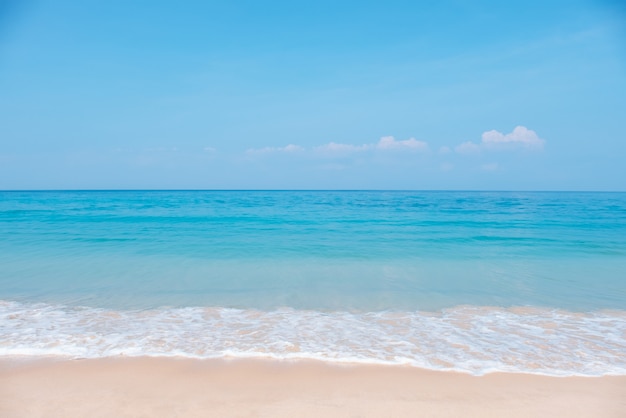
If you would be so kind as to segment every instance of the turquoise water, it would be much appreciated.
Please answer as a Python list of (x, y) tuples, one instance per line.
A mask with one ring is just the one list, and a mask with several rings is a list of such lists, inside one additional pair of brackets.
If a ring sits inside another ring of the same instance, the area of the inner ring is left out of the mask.
[(0, 355), (67, 355), (88, 357), (112, 355), (257, 356), (411, 364), (422, 367), (480, 373), (497, 370), (561, 374), (626, 374), (626, 193), (439, 192), (329, 191), (135, 191), (65, 192), (0, 192)]

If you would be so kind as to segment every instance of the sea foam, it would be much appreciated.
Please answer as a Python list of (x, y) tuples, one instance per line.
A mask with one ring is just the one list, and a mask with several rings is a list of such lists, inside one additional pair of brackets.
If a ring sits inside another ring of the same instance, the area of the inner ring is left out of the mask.
[(110, 310), (84, 307), (0, 301), (0, 356), (61, 356), (73, 358), (94, 358), (114, 356), (177, 356), (197, 358), (258, 357), (281, 359), (316, 359), (328, 362), (351, 363), (401, 364), (435, 370), (456, 371), (479, 375), (492, 372), (516, 372), (563, 376), (626, 375), (626, 313), (622, 311), (599, 311), (583, 313), (537, 308), (508, 308), (460, 306), (436, 312), (417, 311), (409, 312), (326, 312), (285, 308), (268, 311), (211, 307), (166, 308), (143, 310)]

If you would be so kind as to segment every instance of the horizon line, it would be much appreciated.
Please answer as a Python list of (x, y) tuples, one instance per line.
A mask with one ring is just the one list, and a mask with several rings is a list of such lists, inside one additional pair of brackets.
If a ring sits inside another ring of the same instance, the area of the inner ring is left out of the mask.
[(121, 188), (85, 189), (79, 188), (55, 189), (0, 189), (0, 192), (195, 192), (193, 191), (202, 192), (522, 192), (545, 193), (625, 193), (626, 190), (573, 190), (545, 189), (541, 190), (523, 189), (381, 189), (322, 189), (324, 188), (317, 189), (313, 188), (309, 189), (294, 189), (284, 188), (268, 189), (260, 188), (256, 189), (250, 188), (215, 188), (211, 189), (195, 188), (165, 188), (161, 189), (157, 188)]

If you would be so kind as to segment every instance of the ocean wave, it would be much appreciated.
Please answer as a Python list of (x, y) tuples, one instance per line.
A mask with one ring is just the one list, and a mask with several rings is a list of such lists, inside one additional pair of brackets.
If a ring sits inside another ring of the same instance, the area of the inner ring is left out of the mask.
[(165, 308), (146, 310), (109, 310), (96, 308), (0, 301), (0, 356), (60, 356), (74, 358), (94, 358), (116, 356), (177, 356), (198, 358), (263, 357), (279, 359), (315, 359), (329, 362), (350, 363), (403, 364), (427, 369), (464, 372), (479, 375), (492, 372), (515, 372), (563, 376), (626, 375), (626, 311), (598, 311), (583, 313), (560, 310), (524, 307), (511, 308), (460, 306), (436, 312), (417, 311), (409, 312), (325, 312), (285, 308), (269, 311), (207, 307)]

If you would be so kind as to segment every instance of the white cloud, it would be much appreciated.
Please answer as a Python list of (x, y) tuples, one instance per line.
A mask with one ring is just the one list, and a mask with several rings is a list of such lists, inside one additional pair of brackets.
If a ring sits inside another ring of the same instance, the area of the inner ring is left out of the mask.
[(297, 152), (304, 151), (304, 148), (298, 145), (290, 144), (287, 145), (287, 146), (277, 149), (281, 152)]
[(419, 141), (414, 138), (410, 138), (406, 140), (397, 140), (392, 136), (386, 136), (381, 138), (375, 146), (377, 149), (386, 150), (398, 149), (421, 150), (428, 150), (428, 144), (424, 141)]
[(414, 138), (410, 138), (406, 140), (397, 140), (392, 136), (380, 137), (380, 140), (376, 143), (356, 145), (332, 142), (319, 146), (315, 148), (316, 151), (325, 154), (344, 154), (376, 150), (385, 151), (399, 150), (422, 151), (428, 150), (428, 144), (424, 141), (417, 140)]
[(477, 153), (484, 149), (485, 150), (510, 149), (521, 148), (532, 150), (541, 150), (545, 144), (545, 140), (539, 138), (535, 131), (529, 129), (523, 126), (516, 126), (511, 133), (505, 134), (495, 130), (487, 131), (482, 134), (481, 142), (477, 144), (470, 141), (465, 142), (455, 147), (455, 152), (464, 154)]
[(343, 143), (332, 142), (308, 149), (301, 146), (292, 144), (282, 147), (249, 148), (246, 152), (249, 155), (264, 155), (276, 153), (291, 153), (311, 151), (319, 155), (328, 157), (341, 156), (357, 153), (376, 151), (383, 152), (401, 150), (420, 152), (427, 151), (429, 148), (427, 142), (418, 140), (411, 138), (404, 140), (397, 140), (392, 136), (386, 136), (380, 138), (379, 142), (373, 143), (356, 145)]
[(367, 151), (367, 150), (371, 149), (371, 145), (368, 144), (358, 145), (345, 144), (341, 143), (330, 142), (330, 143), (319, 146), (314, 149), (319, 152), (328, 153), (347, 153)]
[(528, 148), (543, 148), (545, 141), (537, 136), (536, 131), (530, 130), (523, 126), (517, 126), (510, 134), (503, 134), (495, 130), (487, 131), (482, 134), (482, 144), (489, 146), (504, 144), (518, 144)]

